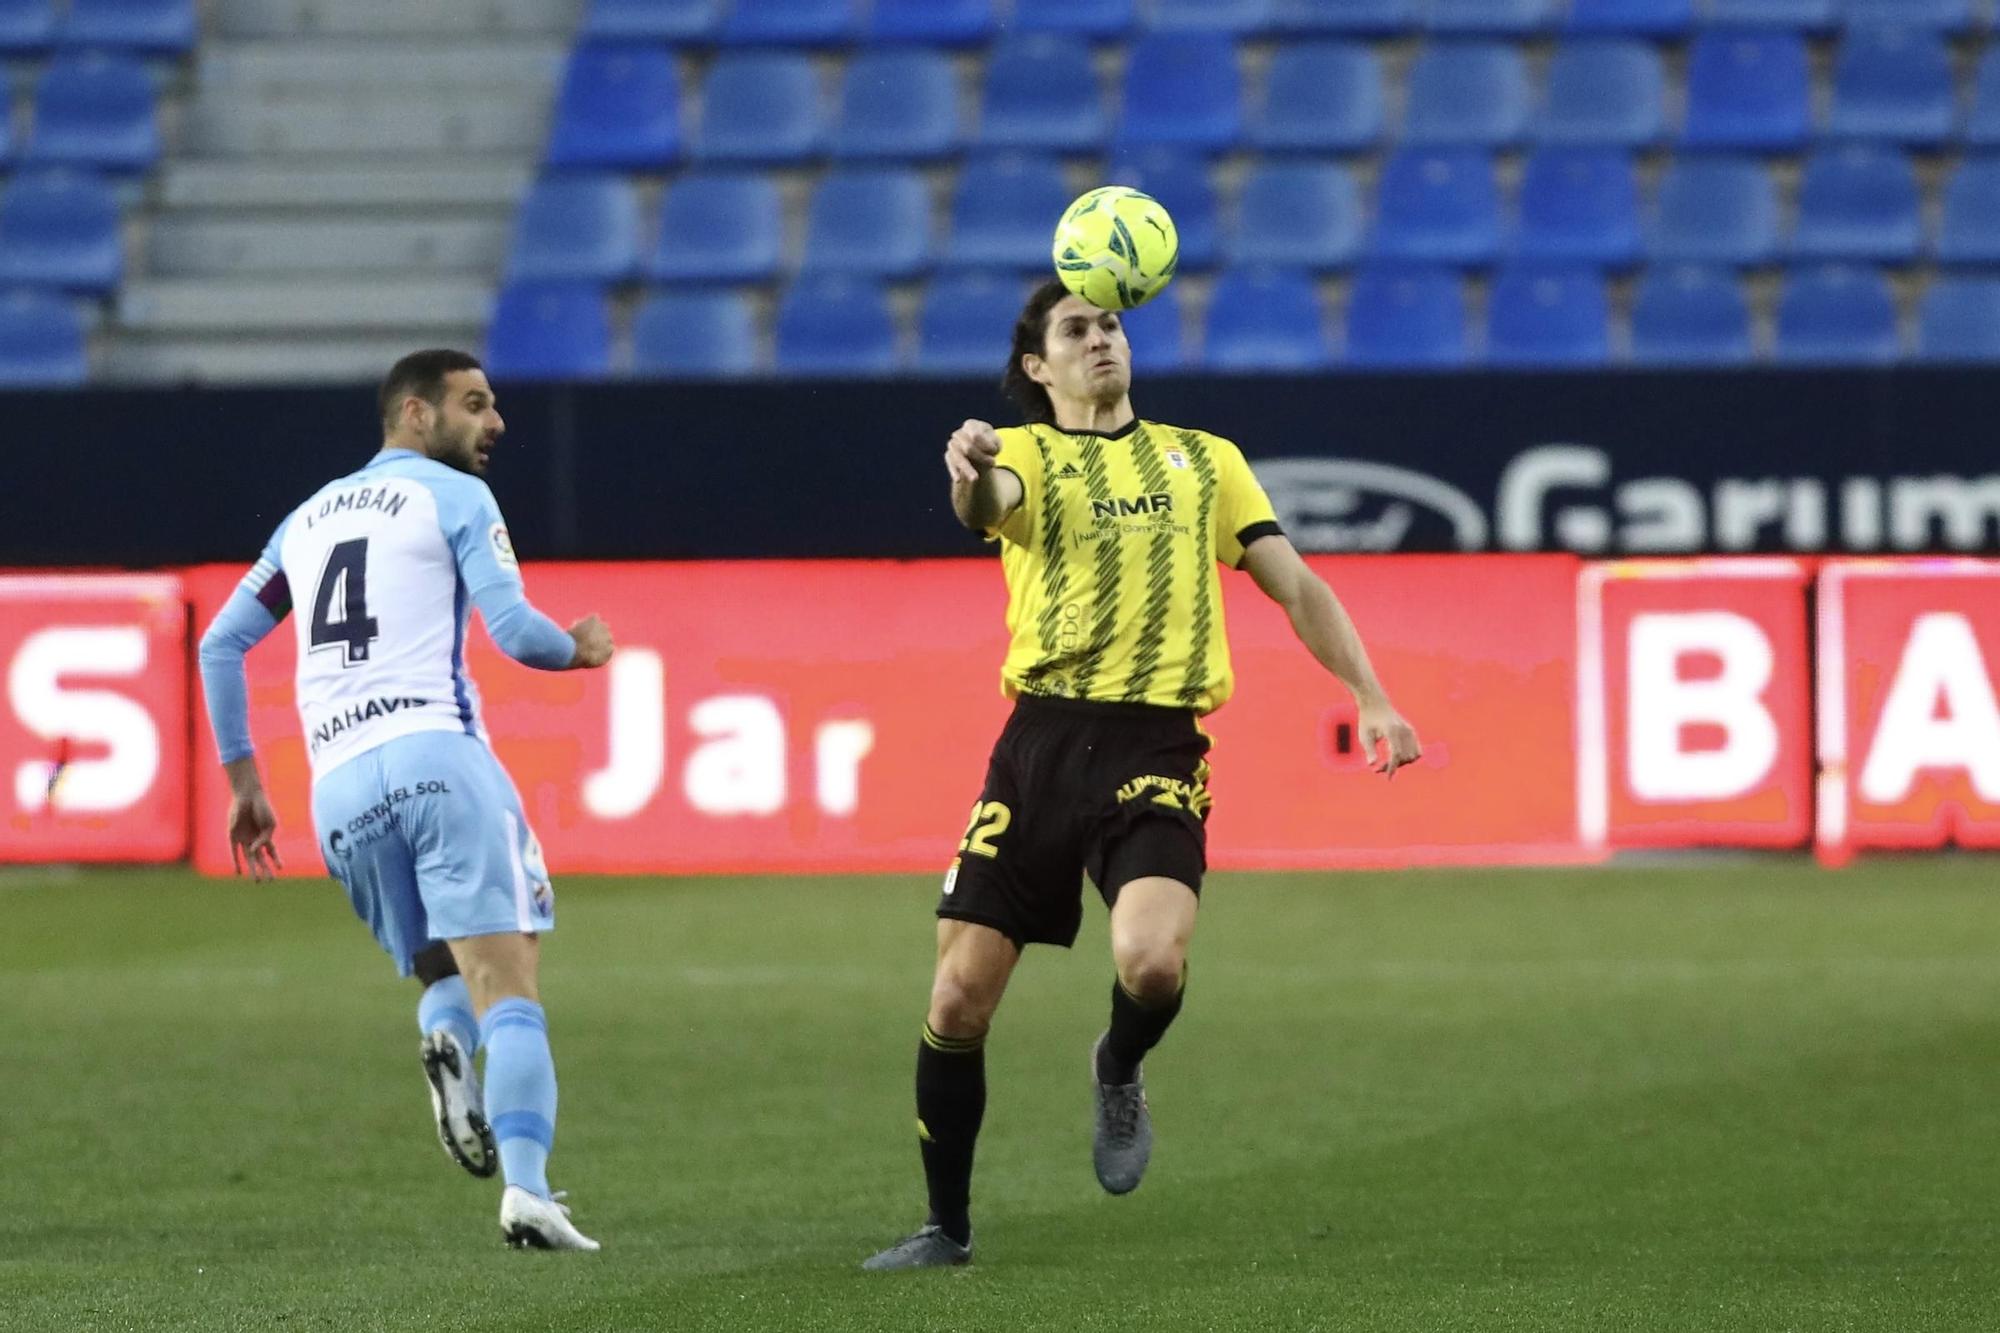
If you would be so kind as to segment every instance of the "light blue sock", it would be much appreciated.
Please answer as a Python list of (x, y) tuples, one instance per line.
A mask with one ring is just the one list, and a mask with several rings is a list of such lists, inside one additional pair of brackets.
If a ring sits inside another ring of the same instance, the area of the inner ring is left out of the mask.
[(546, 1161), (552, 1147), (557, 1103), (557, 1085), (544, 1012), (539, 1004), (521, 997), (507, 997), (490, 1006), (480, 1024), (486, 1050), (485, 1089), (486, 1111), (498, 1145), (505, 1182), (547, 1198), (550, 1192), (546, 1177)]
[(469, 1059), (477, 1052), (480, 1044), (480, 1029), (473, 1013), (473, 1004), (466, 984), (461, 976), (454, 975), (428, 985), (422, 993), (417, 1012), (420, 1031), (426, 1035), (442, 1026), (456, 1038)]

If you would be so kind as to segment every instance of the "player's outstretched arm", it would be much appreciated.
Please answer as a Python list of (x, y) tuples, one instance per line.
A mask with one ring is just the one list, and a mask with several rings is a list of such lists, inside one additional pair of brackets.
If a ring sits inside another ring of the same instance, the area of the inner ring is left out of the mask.
[(951, 482), (951, 499), (954, 512), (964, 527), (983, 534), (995, 528), (1024, 500), (1024, 488), (1019, 477), (1007, 469), (994, 466), (1002, 448), (994, 428), (984, 421), (967, 420), (947, 441), (944, 459)]
[(600, 667), (610, 660), (616, 648), (607, 625), (596, 615), (584, 617), (567, 630), (528, 603), (519, 581), (492, 584), (474, 595), (474, 604), (479, 608), (489, 635), (504, 654), (526, 666), (552, 671)]
[(283, 865), (274, 843), (277, 821), (260, 781), (249, 727), (245, 662), (246, 653), (282, 621), (290, 606), (285, 576), (268, 553), (245, 577), (204, 634), (198, 648), (198, 662), (206, 704), (217, 748), (232, 789), (226, 830), (235, 866), (257, 880), (271, 879)]
[(1358, 704), (1360, 739), (1373, 768), (1387, 775), (1421, 757), (1421, 746), (1414, 728), (1397, 713), (1377, 678), (1355, 625), (1329, 586), (1307, 566), (1286, 537), (1269, 534), (1252, 542), (1245, 550), (1241, 564), (1263, 592), (1285, 610), (1298, 637), (1321, 664), (1348, 688)]

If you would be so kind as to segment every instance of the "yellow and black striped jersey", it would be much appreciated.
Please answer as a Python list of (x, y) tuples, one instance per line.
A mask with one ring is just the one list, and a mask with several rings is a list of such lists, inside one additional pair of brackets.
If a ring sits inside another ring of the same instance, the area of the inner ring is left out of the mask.
[(1226, 701), (1234, 684), (1225, 632), (1218, 563), (1237, 566), (1247, 543), (1279, 531), (1273, 509), (1236, 445), (1213, 434), (1136, 420), (1117, 433), (1067, 432), (1046, 424), (999, 430), (998, 466), (1017, 474), (1023, 486), (1024, 500), (990, 535), (1001, 538), (1011, 642), (1001, 673), (1007, 696), (1033, 695), (1144, 703), (1208, 712)]

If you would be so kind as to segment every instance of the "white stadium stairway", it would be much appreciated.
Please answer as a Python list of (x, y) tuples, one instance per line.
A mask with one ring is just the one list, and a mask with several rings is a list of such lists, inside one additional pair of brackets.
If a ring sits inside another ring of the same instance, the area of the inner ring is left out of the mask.
[(520, 192), (533, 177), (547, 131), (549, 104), (581, 10), (576, 0), (217, 0), (206, 12), (203, 38), (185, 97), (167, 118), (168, 150), (133, 224), (130, 271), (99, 344), (99, 376), (120, 382), (294, 382), (375, 378), (400, 352), (424, 345), (478, 347)]

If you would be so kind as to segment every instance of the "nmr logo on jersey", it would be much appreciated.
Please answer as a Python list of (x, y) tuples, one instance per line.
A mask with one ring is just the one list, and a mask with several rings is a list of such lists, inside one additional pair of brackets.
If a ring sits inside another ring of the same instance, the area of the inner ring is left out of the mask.
[(173, 860), (185, 855), (189, 760), (186, 739), (186, 610), (181, 580), (171, 576), (0, 576), (0, 662), (5, 668), (6, 703), (0, 708), (1, 860)]
[(1130, 498), (1120, 497), (1104, 500), (1092, 500), (1091, 508), (1093, 518), (1113, 519), (1138, 515), (1171, 513), (1173, 507), (1171, 494), (1165, 491)]

